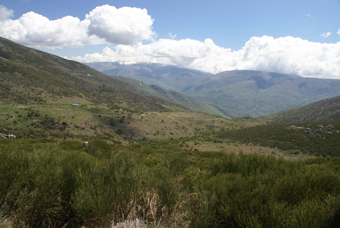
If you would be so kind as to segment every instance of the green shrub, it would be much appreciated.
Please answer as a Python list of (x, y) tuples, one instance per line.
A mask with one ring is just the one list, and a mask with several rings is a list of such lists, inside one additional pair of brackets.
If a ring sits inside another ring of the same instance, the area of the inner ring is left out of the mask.
[(84, 148), (83, 143), (82, 143), (78, 141), (69, 140), (65, 140), (65, 141), (60, 142), (60, 147), (64, 149), (65, 150), (80, 150)]
[(97, 140), (93, 140), (89, 141), (86, 150), (86, 152), (96, 157), (100, 157), (99, 158), (103, 157), (107, 158), (111, 156), (112, 154), (112, 145), (111, 145), (106, 142), (107, 141), (95, 139)]

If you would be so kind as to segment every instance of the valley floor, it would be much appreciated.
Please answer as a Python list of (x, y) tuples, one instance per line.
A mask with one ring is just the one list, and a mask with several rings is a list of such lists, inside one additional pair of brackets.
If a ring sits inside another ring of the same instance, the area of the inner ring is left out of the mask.
[[(5, 134), (16, 134), (17, 140), (0, 138), (0, 210), (2, 218), (0, 227), (112, 227), (122, 227), (125, 221), (138, 221), (148, 227), (337, 227), (340, 223), (340, 158), (328, 156), (321, 157), (305, 152), (289, 138), (286, 143), (280, 144), (290, 135), (296, 134), (305, 139), (317, 141), (309, 136), (322, 141), (323, 134), (337, 138), (338, 123), (322, 123), (322, 126), (328, 126), (327, 131), (320, 130), (321, 123), (291, 127), (284, 125), (268, 125), (249, 118), (232, 120), (191, 112), (143, 112), (115, 107), (88, 105), (7, 105), (0, 106), (0, 133)], [(281, 149), (289, 141), (293, 149)], [(305, 132), (307, 126), (311, 131)]]

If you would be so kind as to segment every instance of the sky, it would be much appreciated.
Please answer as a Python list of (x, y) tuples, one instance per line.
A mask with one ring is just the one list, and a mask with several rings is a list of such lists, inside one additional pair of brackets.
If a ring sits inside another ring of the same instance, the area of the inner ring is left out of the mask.
[(146, 62), (169, 64), (214, 73), (230, 70), (259, 70), (300, 75), (306, 77), (331, 78), (340, 79), (340, 0), (212, 0), (208, 1), (196, 0), (123, 0), (108, 1), (100, 0), (58, 0), (0, 0), (0, 36), (21, 44), (66, 58), (82, 62), (104, 62), (123, 61), (127, 63)]

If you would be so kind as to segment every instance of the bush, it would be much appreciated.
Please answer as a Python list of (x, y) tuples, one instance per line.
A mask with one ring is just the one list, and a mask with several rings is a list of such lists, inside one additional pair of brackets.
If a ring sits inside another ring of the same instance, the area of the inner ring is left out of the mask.
[(93, 140), (89, 141), (88, 145), (86, 149), (86, 152), (96, 157), (102, 158), (106, 158), (111, 157), (112, 153), (112, 145), (111, 145), (106, 142), (107, 141), (95, 139), (97, 140)]
[(82, 143), (78, 141), (69, 140), (65, 140), (65, 141), (60, 142), (60, 147), (64, 149), (65, 150), (80, 150), (84, 148), (83, 143)]

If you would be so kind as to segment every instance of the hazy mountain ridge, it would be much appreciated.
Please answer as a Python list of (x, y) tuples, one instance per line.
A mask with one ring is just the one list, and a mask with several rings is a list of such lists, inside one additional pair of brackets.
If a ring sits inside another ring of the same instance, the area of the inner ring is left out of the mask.
[(155, 85), (147, 85), (139, 81), (130, 78), (119, 76), (112, 76), (119, 80), (135, 87), (151, 95), (167, 99), (191, 109), (192, 110), (215, 115), (219, 115), (224, 117), (231, 118), (235, 116), (235, 114), (228, 111), (216, 105), (210, 104), (206, 102), (201, 102), (190, 96), (174, 91), (167, 90), (159, 86)]
[(332, 79), (305, 78), (301, 76), (268, 72), (245, 70), (226, 71), (214, 75), (204, 74), (201, 72), (197, 75), (192, 70), (173, 66), (168, 66), (161, 64), (146, 63), (132, 64), (123, 64), (115, 62), (113, 63), (90, 63), (89, 65), (94, 67), (109, 75), (117, 75), (134, 79), (149, 84), (153, 84), (168, 89), (172, 89), (193, 97), (201, 101), (216, 105), (234, 114), (234, 116), (249, 116), (253, 117), (267, 115), (281, 111), (293, 106), (303, 105), (340, 95), (340, 80)]
[(335, 96), (340, 95), (340, 80), (330, 79), (305, 78), (298, 76), (267, 72), (242, 70), (244, 71), (228, 71), (217, 74), (209, 78), (200, 81), (184, 89), (183, 92), (196, 98), (199, 100), (214, 103), (226, 109), (243, 115), (256, 116), (266, 115), (281, 111), (291, 106), (302, 105)]
[(173, 65), (169, 65), (154, 63), (144, 63), (128, 64), (124, 64), (117, 62), (99, 62), (97, 63), (85, 63), (89, 66), (104, 73), (105, 74), (111, 76), (121, 76), (131, 78), (136, 80), (141, 81), (146, 84), (151, 85), (151, 84), (160, 86), (166, 89), (174, 90), (180, 92), (188, 85), (203, 79), (211, 76), (213, 74), (185, 68), (181, 68)]

